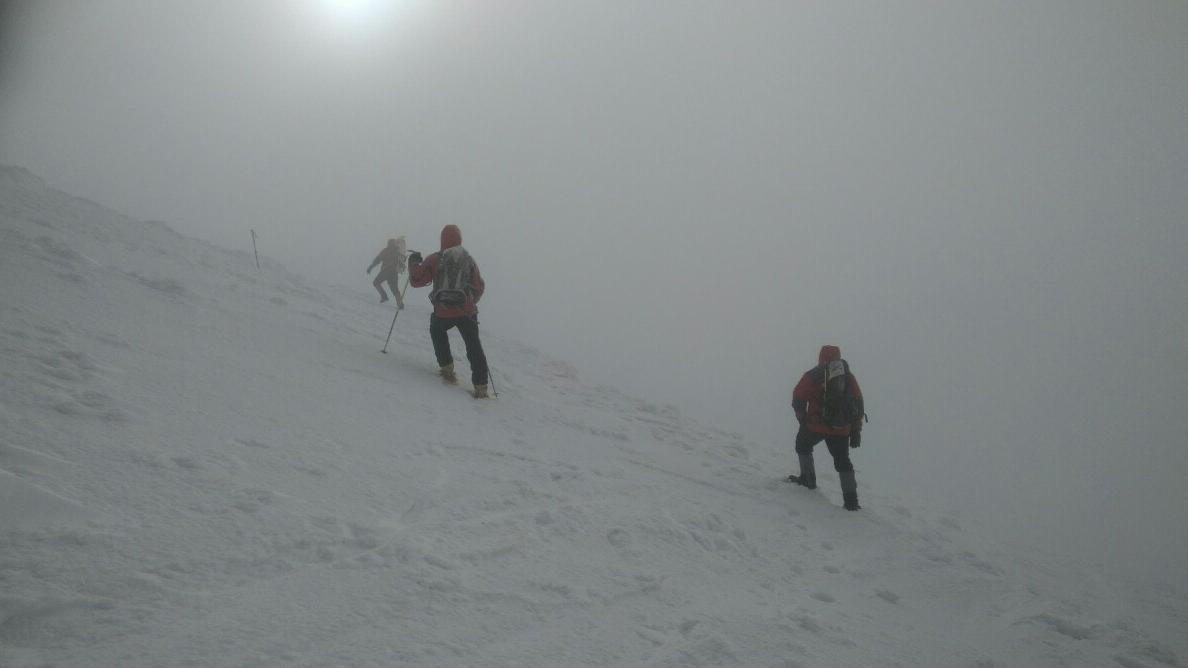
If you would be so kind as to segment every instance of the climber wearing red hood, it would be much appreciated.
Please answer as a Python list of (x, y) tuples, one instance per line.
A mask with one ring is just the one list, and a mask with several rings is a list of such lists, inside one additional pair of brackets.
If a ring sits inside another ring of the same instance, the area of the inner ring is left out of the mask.
[(488, 367), (479, 336), (477, 303), (483, 295), (485, 285), (475, 261), (463, 247), (460, 229), (453, 224), (444, 226), (441, 232), (441, 250), (422, 259), (419, 253), (413, 252), (409, 257), (410, 286), (417, 288), (433, 284), (429, 297), (434, 306), (430, 321), (430, 333), (441, 376), (447, 383), (457, 383), (447, 330), (457, 327), (462, 336), (471, 370), (475, 398), (488, 397)]
[(860, 431), (865, 417), (861, 389), (837, 346), (825, 345), (820, 349), (818, 365), (804, 374), (793, 391), (792, 403), (799, 425), (795, 448), (800, 464), (800, 475), (790, 475), (788, 480), (812, 489), (816, 488), (813, 448), (823, 440), (833, 458), (841, 483), (845, 509), (858, 510), (857, 488), (853, 465), (849, 456), (849, 448), (860, 446)]

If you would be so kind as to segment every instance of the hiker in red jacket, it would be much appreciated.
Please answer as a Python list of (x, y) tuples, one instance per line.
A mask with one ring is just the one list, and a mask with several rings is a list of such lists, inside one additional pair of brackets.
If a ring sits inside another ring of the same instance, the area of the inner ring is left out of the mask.
[(472, 372), (473, 393), (476, 398), (487, 398), (489, 371), (479, 336), (477, 303), (484, 293), (485, 285), (475, 261), (461, 245), (462, 239), (459, 228), (453, 224), (444, 226), (441, 232), (441, 250), (423, 259), (419, 253), (414, 252), (409, 255), (410, 285), (415, 288), (433, 284), (429, 297), (435, 308), (430, 320), (430, 333), (442, 380), (452, 384), (457, 382), (447, 330), (457, 327), (462, 337)]
[(865, 417), (862, 394), (857, 381), (837, 346), (825, 345), (820, 349), (818, 365), (804, 374), (793, 391), (792, 403), (799, 425), (795, 446), (800, 465), (800, 475), (790, 475), (788, 480), (812, 489), (816, 488), (813, 448), (823, 440), (833, 458), (835, 469), (839, 474), (845, 509), (859, 510), (854, 469), (849, 456), (849, 448), (860, 446), (860, 431)]

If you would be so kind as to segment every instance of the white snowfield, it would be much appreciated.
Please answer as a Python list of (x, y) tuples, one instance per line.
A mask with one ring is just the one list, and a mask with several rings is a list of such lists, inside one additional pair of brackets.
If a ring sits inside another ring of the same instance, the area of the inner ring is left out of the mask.
[[(357, 290), (314, 285), (264, 257), (256, 271), (245, 231), (245, 251), (231, 252), (55, 191), (23, 169), (4, 167), (0, 177), (0, 667), (479, 666), (943, 666), (947, 667), (1106, 666), (1149, 668), (1181, 665), (1188, 653), (1188, 601), (1177, 591), (1138, 588), (1060, 558), (993, 544), (939, 510), (909, 506), (884, 489), (855, 452), (863, 511), (845, 512), (827, 453), (818, 453), (821, 488), (814, 493), (779, 481), (796, 467), (790, 443), (755, 443), (607, 388), (584, 385), (567, 365), (484, 331), (499, 399), (474, 401), (460, 341), (453, 333), (463, 386), (443, 386), (435, 375), (424, 291), (411, 291), (386, 355), (379, 354), (392, 314), (361, 277)], [(1183, 555), (1169, 555), (1169, 568), (1183, 568)], [(489, 290), (511, 289), (489, 276)], [(865, 447), (880, 447), (872, 428)]]

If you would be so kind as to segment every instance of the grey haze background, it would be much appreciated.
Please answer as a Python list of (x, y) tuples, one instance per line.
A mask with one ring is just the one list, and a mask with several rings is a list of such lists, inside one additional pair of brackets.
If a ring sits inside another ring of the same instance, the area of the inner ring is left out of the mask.
[[(389, 236), (406, 233), (413, 248), (435, 250), (440, 225), (457, 222), (489, 281), (483, 327), (574, 361), (587, 380), (609, 383), (771, 442), (790, 442), (794, 427), (787, 395), (822, 343), (839, 343), (865, 387), (872, 421), (856, 459), (867, 505), (877, 508), (880, 489), (915, 493), (1003, 536), (1183, 584), (1188, 551), (1188, 410), (1188, 4), (1175, 1), (801, 2), (394, 0), (366, 25), (339, 21), (315, 1), (91, 2), (6, 3), (0, 11), (0, 162), (27, 166), (63, 189), (228, 246), (246, 249), (254, 227), (264, 252), (311, 276), (372, 291), (362, 270)], [(377, 337), (390, 312), (376, 308)]]

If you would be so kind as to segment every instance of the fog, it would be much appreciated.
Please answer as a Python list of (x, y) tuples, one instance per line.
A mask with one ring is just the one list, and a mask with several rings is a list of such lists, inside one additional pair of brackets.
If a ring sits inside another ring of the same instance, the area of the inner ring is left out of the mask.
[[(434, 251), (442, 224), (458, 224), (489, 285), (481, 307), (483, 329), (573, 362), (587, 382), (610, 384), (761, 441), (788, 444), (788, 473), (795, 469), (790, 389), (826, 342), (840, 345), (865, 390), (871, 421), (855, 460), (866, 506), (879, 513), (880, 490), (918, 498), (1007, 539), (1110, 565), (1115, 570), (1188, 584), (1182, 568), (1188, 559), (1188, 410), (1188, 4), (1179, 1), (827, 2), (384, 1), (126, 2), (94, 0), (0, 4), (0, 162), (28, 167), (62, 189), (230, 247), (246, 249), (255, 228), (262, 252), (302, 274), (374, 293), (362, 271), (389, 236), (405, 234), (411, 248)], [(378, 338), (390, 313), (376, 306)]]

